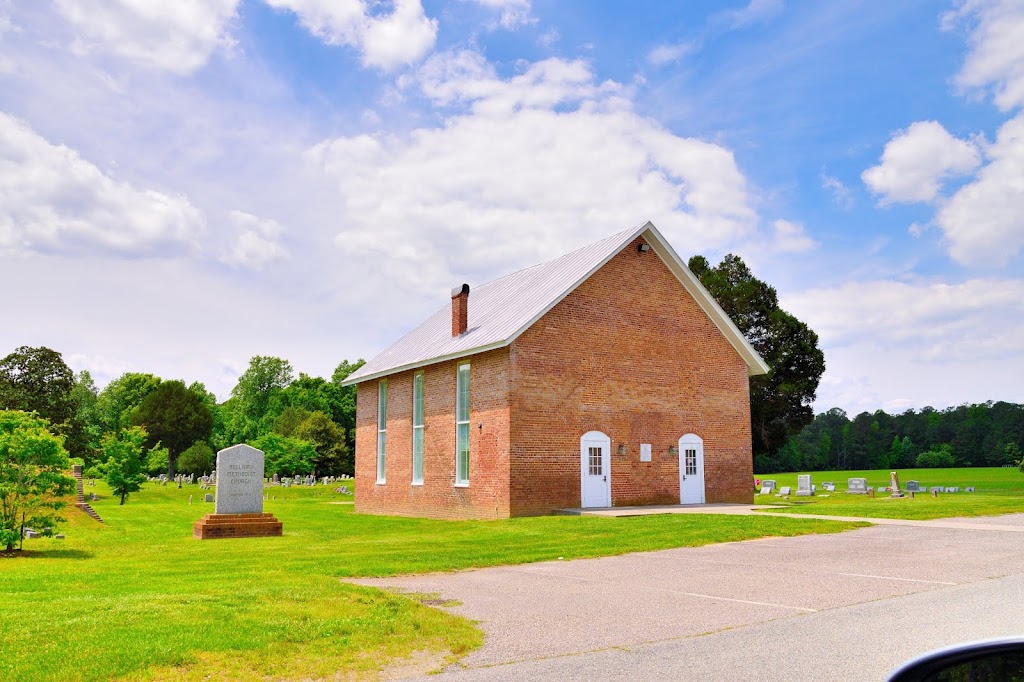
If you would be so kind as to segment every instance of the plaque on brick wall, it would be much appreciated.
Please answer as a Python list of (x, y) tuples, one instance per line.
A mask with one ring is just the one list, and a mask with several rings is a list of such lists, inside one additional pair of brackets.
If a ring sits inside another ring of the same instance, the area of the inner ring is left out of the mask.
[(652, 459), (652, 444), (640, 444), (640, 462), (650, 462)]

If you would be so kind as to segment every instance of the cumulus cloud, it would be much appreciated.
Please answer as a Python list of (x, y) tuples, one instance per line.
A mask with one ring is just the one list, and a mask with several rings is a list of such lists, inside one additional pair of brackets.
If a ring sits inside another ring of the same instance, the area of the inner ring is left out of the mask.
[(321, 0), (265, 0), (272, 7), (291, 11), (298, 17), (300, 24), (312, 34), (328, 44), (351, 46), (360, 51), (364, 65), (387, 70), (418, 61), (432, 49), (436, 39), (437, 21), (426, 16), (420, 0), (393, 0), (390, 13), (372, 14), (364, 0), (334, 0), (328, 3)]
[(229, 221), (233, 226), (236, 233), (231, 249), (222, 256), (221, 260), (231, 265), (259, 270), (270, 262), (288, 257), (288, 251), (280, 244), (279, 239), (283, 232), (282, 226), (273, 220), (260, 218), (247, 212), (233, 210), (228, 215)]
[(531, 14), (531, 0), (467, 0), (489, 8), (500, 11), (499, 25), (507, 29), (514, 29), (522, 25), (537, 22)]
[(882, 204), (902, 202), (928, 202), (934, 200), (940, 191), (941, 183), (949, 178), (969, 174), (981, 164), (980, 153), (974, 143), (954, 137), (937, 121), (919, 121), (893, 136), (884, 149), (880, 164), (864, 171), (861, 177), (866, 185), (879, 196)]
[(77, 252), (85, 250), (132, 256), (169, 255), (198, 249), (198, 239), (205, 226), (204, 215), (183, 196), (175, 196), (116, 181), (68, 147), (50, 143), (25, 124), (0, 111), (0, 249), (17, 252)]
[(780, 253), (804, 253), (816, 249), (819, 244), (806, 234), (803, 226), (783, 219), (779, 219), (773, 222), (773, 250)]
[(971, 29), (968, 39), (970, 49), (963, 65), (953, 82), (965, 91), (991, 95), (997, 106), (1004, 111), (1024, 106), (1024, 5), (1017, 0), (966, 0), (956, 9), (943, 16), (943, 24), (947, 29), (963, 23), (970, 25)]
[(130, 0), (56, 0), (57, 10), (77, 29), (77, 36), (71, 48), (78, 53), (106, 52), (151, 68), (182, 74), (192, 73), (204, 65), (213, 51), (221, 46), (231, 44), (227, 29), (236, 12), (238, 0), (175, 0), (171, 2), (141, 2)]
[(1000, 129), (995, 142), (986, 148), (986, 156), (989, 162), (979, 172), (974, 180), (957, 191), (941, 208), (936, 216), (935, 221), (945, 234), (951, 257), (962, 264), (975, 265), (993, 264), (1002, 265), (1024, 248), (1024, 113), (1004, 124)]
[(452, 112), (440, 126), (419, 128), (404, 136), (363, 135), (325, 140), (308, 151), (310, 160), (335, 184), (347, 228), (337, 237), (339, 246), (362, 260), (375, 253), (387, 254), (393, 276), (419, 286), (448, 287), (454, 275), (475, 268), (487, 279), (503, 271), (545, 260), (557, 253), (651, 218), (682, 252), (726, 244), (752, 232), (756, 219), (746, 182), (729, 150), (709, 142), (676, 136), (653, 121), (636, 114), (617, 83), (598, 83), (584, 62), (552, 59), (529, 65), (522, 73), (505, 80), (477, 53), (462, 52), (431, 57), (410, 85)]

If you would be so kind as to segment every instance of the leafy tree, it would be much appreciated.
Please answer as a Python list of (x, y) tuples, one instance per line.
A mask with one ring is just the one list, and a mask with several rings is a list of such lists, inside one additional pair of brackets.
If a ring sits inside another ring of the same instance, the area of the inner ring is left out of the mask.
[(207, 443), (203, 441), (198, 441), (179, 455), (177, 464), (179, 471), (186, 474), (203, 474), (212, 470), (214, 466), (214, 455), (213, 451)]
[(922, 468), (949, 468), (955, 466), (956, 461), (949, 444), (941, 444), (926, 452), (921, 453), (917, 458), (916, 463), (917, 467)]
[(812, 404), (825, 365), (824, 356), (818, 345), (818, 337), (807, 325), (780, 308), (775, 289), (754, 276), (740, 257), (729, 254), (713, 269), (703, 256), (695, 256), (688, 261), (690, 269), (718, 302), (770, 368), (769, 374), (750, 378), (750, 404), (754, 455), (773, 456), (788, 440), (813, 420)]
[(60, 438), (50, 433), (48, 421), (33, 414), (15, 410), (2, 410), (0, 414), (0, 542), (9, 552), (22, 537), (25, 525), (55, 526), (61, 519), (56, 513), (66, 505), (64, 498), (75, 490), (76, 480), (66, 474), (72, 465)]
[(346, 441), (350, 452), (355, 452), (356, 414), (356, 386), (341, 386), (342, 382), (350, 375), (365, 364), (365, 360), (361, 358), (353, 362), (344, 360), (337, 366), (332, 375), (331, 383), (338, 388), (338, 395), (336, 404), (332, 412), (332, 419), (344, 429), (346, 434)]
[(146, 373), (126, 372), (108, 384), (98, 396), (97, 409), (103, 430), (109, 432), (116, 432), (131, 425), (131, 414), (147, 396), (158, 388), (162, 381), (160, 377)]
[(102, 443), (103, 455), (106, 459), (101, 468), (105, 480), (114, 494), (120, 497), (121, 506), (129, 494), (140, 490), (147, 477), (142, 471), (143, 465), (142, 455), (147, 434), (143, 428), (136, 426), (123, 429), (118, 434), (110, 433), (103, 436)]
[(75, 383), (71, 392), (71, 396), (76, 408), (75, 420), (81, 428), (86, 447), (85, 465), (97, 462), (101, 446), (102, 428), (98, 408), (98, 391), (90, 373), (86, 369), (76, 374)]
[(294, 437), (312, 444), (316, 452), (313, 462), (315, 470), (319, 475), (338, 475), (343, 473), (354, 474), (354, 463), (345, 438), (345, 431), (322, 412), (314, 412), (294, 430)]
[(284, 389), (293, 381), (293, 371), (290, 363), (280, 358), (265, 356), (254, 356), (250, 361), (249, 366), (239, 379), (231, 394), (234, 399), (233, 411), (236, 422), (231, 429), (246, 439), (256, 437), (272, 430), (274, 419), (285, 408)]
[(249, 444), (265, 452), (265, 475), (271, 475), (276, 474), (288, 476), (301, 475), (312, 473), (317, 454), (312, 444), (308, 442), (274, 433), (269, 433), (253, 441)]
[(146, 456), (145, 465), (145, 469), (148, 474), (152, 476), (156, 476), (167, 471), (169, 464), (169, 454), (168, 449), (157, 444), (155, 447), (151, 447)]
[(173, 478), (177, 457), (194, 442), (210, 438), (214, 419), (201, 399), (187, 388), (183, 382), (174, 380), (161, 383), (132, 413), (132, 424), (143, 426), (148, 434), (147, 443), (152, 448), (158, 443), (169, 450), (167, 476)]
[(278, 434), (290, 437), (294, 435), (299, 426), (309, 418), (311, 414), (309, 411), (301, 407), (287, 407), (275, 420), (273, 432)]

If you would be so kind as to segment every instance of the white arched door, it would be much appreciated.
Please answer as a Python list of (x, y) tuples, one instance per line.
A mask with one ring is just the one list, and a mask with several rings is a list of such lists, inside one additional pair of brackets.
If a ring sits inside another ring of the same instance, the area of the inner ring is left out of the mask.
[(581, 462), (581, 507), (611, 507), (611, 500), (610, 451), (611, 443), (610, 438), (602, 432), (592, 431), (583, 435), (580, 442)]
[(680, 462), (680, 504), (701, 504), (705, 502), (703, 448), (703, 440), (695, 434), (687, 434), (679, 439), (678, 447)]

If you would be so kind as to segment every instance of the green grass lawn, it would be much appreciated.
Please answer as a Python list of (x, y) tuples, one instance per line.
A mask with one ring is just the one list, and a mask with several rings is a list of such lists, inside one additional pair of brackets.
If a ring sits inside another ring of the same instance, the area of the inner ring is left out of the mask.
[(203, 491), (148, 485), (120, 507), (101, 483), (94, 507), (107, 523), (103, 526), (71, 508), (64, 541), (45, 538), (26, 540), (24, 556), (0, 558), (0, 680), (201, 680), (302, 679), (371, 677), (388, 664), (416, 652), (453, 660), (482, 644), (482, 633), (470, 622), (407, 597), (341, 582), (340, 577), (377, 576), (606, 555), (756, 538), (842, 531), (854, 525), (806, 519), (678, 515), (623, 518), (544, 517), (482, 522), (461, 522), (354, 515), (350, 496), (334, 494), (328, 487), (273, 489), (265, 508), (284, 522), (284, 537), (201, 541), (191, 538), (192, 523), (214, 507), (199, 501)]
[[(960, 486), (961, 493), (940, 493), (937, 498), (928, 493), (917, 493), (914, 498), (892, 498), (886, 493), (879, 493), (873, 498), (845, 493), (848, 478), (863, 477), (872, 488), (889, 485), (889, 470), (829, 472), (809, 472), (820, 491), (814, 498), (792, 496), (787, 500), (778, 497), (757, 495), (755, 500), (761, 504), (783, 504), (787, 507), (776, 511), (798, 513), (883, 518), (929, 519), (953, 517), (971, 517), (1012, 513), (1024, 513), (1024, 474), (1015, 468), (954, 468), (950, 469), (907, 469), (898, 471), (901, 488), (905, 489), (907, 480), (918, 480), (922, 487), (941, 486)], [(759, 475), (759, 479), (775, 479), (779, 486), (791, 486), (795, 493), (798, 473)], [(837, 490), (831, 494), (821, 492), (823, 482), (835, 482)], [(968, 485), (977, 488), (975, 493), (962, 492)]]

